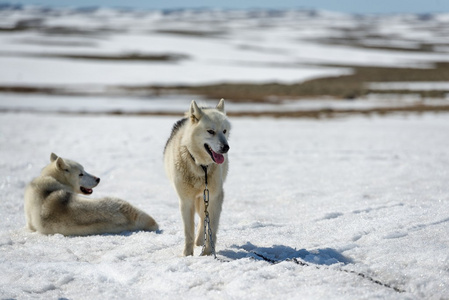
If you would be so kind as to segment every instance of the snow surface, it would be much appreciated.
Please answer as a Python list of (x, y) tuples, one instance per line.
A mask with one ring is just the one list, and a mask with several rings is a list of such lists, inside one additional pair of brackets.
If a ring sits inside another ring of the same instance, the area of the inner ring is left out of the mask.
[[(185, 111), (191, 99), (182, 95), (139, 98), (97, 96), (113, 84), (201, 84), (215, 82), (297, 82), (324, 75), (348, 74), (350, 69), (318, 66), (323, 64), (378, 65), (427, 67), (436, 61), (448, 61), (446, 37), (449, 14), (441, 14), (422, 21), (419, 16), (353, 16), (328, 12), (286, 11), (199, 11), (143, 12), (101, 9), (90, 11), (27, 9), (0, 11), (0, 27), (7, 29), (27, 20), (36, 26), (23, 31), (0, 31), (0, 85), (60, 86), (92, 92), (95, 97), (75, 97), (0, 93), (0, 110), (36, 111), (40, 114), (0, 112), (0, 299), (205, 299), (449, 299), (449, 205), (449, 114), (439, 114), (311, 120), (294, 119), (232, 118), (230, 167), (217, 247), (219, 260), (199, 256), (200, 247), (195, 248), (195, 257), (182, 257), (183, 235), (177, 197), (163, 171), (162, 151), (176, 118), (91, 115), (60, 115), (58, 111), (87, 112)], [(46, 236), (26, 230), (23, 208), (24, 187), (48, 163), (50, 152), (79, 161), (88, 171), (102, 178), (92, 198), (108, 195), (120, 197), (150, 213), (162, 227), (158, 233), (139, 232), (83, 237)], [(285, 101), (279, 105), (267, 104), (227, 103), (228, 111), (278, 110), (386, 106), (425, 100), (408, 95), (394, 103), (390, 96), (371, 95), (366, 101), (337, 102), (324, 99)], [(174, 62), (93, 61), (31, 56), (46, 54), (121, 55), (130, 53), (187, 55), (187, 59)], [(321, 38), (358, 38), (370, 37), (365, 44), (415, 48), (424, 43), (437, 44), (434, 52), (404, 52), (322, 44)]]
[[(350, 69), (332, 67), (328, 65), (420, 66), (427, 67), (438, 61), (448, 61), (446, 29), (449, 23), (447, 14), (435, 15), (426, 20), (420, 20), (418, 16), (357, 16), (325, 12), (295, 11), (174, 11), (170, 12), (152, 11), (133, 11), (104, 9), (92, 10), (48, 10), (37, 8), (25, 8), (21, 10), (0, 10), (0, 27), (8, 29), (20, 24), (28, 30), (0, 31), (0, 85), (33, 85), (37, 86), (94, 84), (103, 85), (125, 85), (160, 84), (165, 85), (188, 84), (203, 84), (227, 82), (270, 82), (293, 83), (324, 76), (348, 74)], [(369, 49), (324, 43), (320, 39), (344, 38), (349, 40), (359, 38), (368, 43), (373, 36), (382, 36), (375, 44), (379, 46), (391, 46), (391, 40), (407, 49), (412, 43), (415, 48), (424, 43), (435, 44), (439, 47), (436, 52), (389, 51), (384, 49)], [(172, 54), (184, 55), (188, 58), (175, 62), (98, 61), (52, 57), (52, 55), (122, 55), (134, 53), (148, 55)]]
[[(176, 117), (63, 116), (55, 114), (0, 113), (0, 216), (2, 224), (0, 231), (0, 299), (56, 298), (77, 299), (320, 299), (443, 299), (449, 297), (449, 240), (448, 235), (449, 213), (449, 114), (440, 114), (315, 120), (254, 118), (233, 118), (230, 142), (230, 171), (225, 187), (226, 193), (217, 246), (219, 260), (199, 256), (200, 247), (196, 247), (194, 257), (181, 257), (183, 242), (182, 226), (176, 194), (165, 177), (162, 162), (162, 150)], [(160, 223), (161, 231), (157, 233), (139, 232), (83, 237), (46, 236), (26, 230), (23, 209), (24, 186), (47, 164), (51, 152), (81, 162), (88, 171), (103, 178), (92, 197), (112, 195), (125, 199), (149, 213)], [(264, 261), (257, 254), (282, 262), (274, 264)], [(307, 265), (294, 264), (293, 257)]]

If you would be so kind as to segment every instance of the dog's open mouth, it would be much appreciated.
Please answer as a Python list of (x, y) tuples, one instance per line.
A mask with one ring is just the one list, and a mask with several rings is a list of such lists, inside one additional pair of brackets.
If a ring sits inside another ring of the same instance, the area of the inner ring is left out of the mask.
[(209, 154), (214, 162), (218, 164), (222, 164), (224, 161), (225, 160), (223, 155), (215, 152), (212, 149), (208, 144), (204, 144), (204, 146), (206, 150)]
[(93, 190), (88, 188), (86, 188), (82, 186), (80, 186), (80, 189), (83, 194), (88, 195), (92, 194)]

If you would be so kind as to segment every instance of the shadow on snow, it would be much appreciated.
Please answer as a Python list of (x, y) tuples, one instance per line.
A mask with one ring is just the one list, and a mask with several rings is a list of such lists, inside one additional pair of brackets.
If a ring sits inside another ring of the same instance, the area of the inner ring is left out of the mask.
[(259, 247), (249, 242), (241, 246), (235, 245), (231, 246), (231, 249), (222, 250), (217, 253), (229, 259), (234, 260), (246, 258), (251, 258), (257, 260), (269, 260), (278, 262), (286, 260), (299, 259), (312, 264), (321, 265), (330, 265), (338, 263), (346, 264), (353, 263), (352, 259), (346, 257), (334, 249), (328, 248), (311, 250), (309, 251), (305, 249), (297, 250), (291, 247), (282, 245), (274, 245), (271, 247)]

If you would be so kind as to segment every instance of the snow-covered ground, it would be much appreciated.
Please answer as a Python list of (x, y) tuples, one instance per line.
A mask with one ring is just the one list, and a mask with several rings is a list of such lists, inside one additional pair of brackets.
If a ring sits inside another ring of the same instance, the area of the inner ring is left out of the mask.
[[(350, 73), (351, 69), (331, 67), (330, 65), (415, 66), (427, 67), (437, 61), (448, 61), (447, 40), (448, 14), (433, 15), (425, 20), (413, 15), (397, 16), (357, 16), (325, 12), (303, 11), (165, 11), (126, 11), (105, 9), (91, 10), (48, 10), (37, 8), (25, 8), (21, 10), (1, 10), (0, 16), (0, 85), (57, 86), (101, 85), (188, 84), (202, 84), (222, 82), (274, 82), (291, 83), (324, 76)], [(178, 61), (118, 61), (64, 58), (63, 55), (92, 56), (118, 56), (127, 54), (153, 55), (170, 54), (185, 58)], [(420, 52), (405, 51), (419, 48), (423, 44), (435, 45), (432, 51)], [(381, 48), (394, 46), (404, 51), (393, 51)], [(374, 45), (381, 49), (365, 47)], [(347, 41), (345, 45), (341, 45), (341, 40)], [(336, 44), (333, 39), (342, 39)]]
[[(177, 197), (164, 174), (162, 163), (162, 151), (176, 117), (140, 117), (72, 114), (63, 116), (59, 111), (82, 112), (181, 112), (186, 110), (191, 99), (182, 95), (141, 97), (101, 93), (115, 85), (198, 84), (222, 82), (299, 82), (319, 76), (346, 74), (352, 70), (329, 65), (357, 65), (429, 67), (433, 62), (449, 60), (447, 34), (449, 15), (417, 16), (352, 16), (327, 12), (299, 11), (181, 11), (149, 12), (110, 10), (52, 10), (27, 8), (19, 10), (0, 10), (0, 86), (59, 87), (91, 93), (93, 97), (0, 93), (0, 299), (58, 298), (75, 299), (199, 299), (373, 299), (447, 299), (449, 295), (449, 205), (449, 114), (431, 114), (363, 118), (355, 117), (316, 120), (253, 118), (234, 118), (230, 142), (230, 172), (225, 187), (226, 193), (217, 246), (219, 260), (199, 256), (200, 248), (195, 248), (195, 257), (181, 257), (183, 235)], [(23, 209), (24, 186), (48, 163), (50, 152), (79, 161), (87, 171), (103, 178), (92, 197), (111, 195), (123, 198), (152, 215), (160, 223), (161, 231), (156, 233), (139, 232), (85, 237), (46, 236), (26, 230)], [(396, 100), (389, 95), (372, 95), (363, 100), (339, 101), (320, 99), (282, 102), (278, 104), (226, 103), (229, 112), (356, 108), (360, 109), (409, 103), (425, 103), (425, 99), (408, 95)], [(149, 61), (76, 59), (63, 56), (120, 56), (129, 54), (154, 55), (168, 54), (180, 59), (173, 61)], [(446, 83), (414, 83), (415, 89), (447, 89)], [(431, 44), (432, 51), (397, 51), (388, 47), (412, 50)], [(348, 39), (348, 45), (339, 44), (336, 38)], [(431, 104), (447, 103), (443, 98)]]
[[(21, 9), (0, 9), (0, 89), (0, 109), (8, 111), (78, 111), (158, 112), (171, 113), (184, 111), (191, 98), (180, 95), (149, 95), (118, 88), (124, 86), (167, 85), (198, 85), (220, 83), (298, 83), (312, 78), (350, 74), (352, 66), (363, 65), (396, 67), (403, 66), (419, 68), (433, 67), (433, 62), (449, 62), (448, 47), (449, 13), (426, 16), (410, 15), (359, 16), (319, 11), (228, 11), (216, 10), (141, 11), (110, 9), (44, 9), (37, 7), (25, 7)], [(299, 101), (277, 101), (282, 105), (244, 103), (230, 104), (228, 110), (236, 112), (268, 111), (366, 109), (420, 104), (433, 105), (447, 105), (448, 96), (437, 99), (426, 99), (419, 95), (398, 96), (375, 94), (352, 101), (334, 101), (327, 99), (303, 99)], [(10, 87), (47, 88), (91, 97), (70, 97), (57, 95), (6, 93)], [(403, 87), (395, 83), (367, 83), (368, 88), (394, 88)], [(447, 90), (447, 82), (429, 82), (423, 88)], [(134, 54), (146, 57), (169, 56), (173, 60), (130, 59)], [(421, 90), (422, 83), (406, 83), (410, 90)]]
[[(200, 248), (196, 248), (194, 257), (180, 257), (183, 241), (182, 225), (176, 195), (163, 173), (162, 150), (176, 117), (65, 116), (53, 114), (0, 113), (0, 122), (0, 293), (0, 299), (60, 298), (71, 299), (328, 299), (446, 299), (449, 295), (449, 240), (448, 235), (449, 213), (449, 115), (443, 114), (314, 120), (234, 118), (230, 141), (230, 172), (225, 187), (226, 193), (217, 246), (219, 260), (199, 256)], [(47, 163), (51, 152), (82, 162), (87, 171), (103, 178), (92, 197), (114, 195), (127, 200), (149, 213), (160, 223), (161, 231), (157, 233), (139, 232), (83, 237), (46, 236), (26, 230), (23, 206), (24, 187)], [(281, 262), (277, 264), (267, 262), (257, 255)]]

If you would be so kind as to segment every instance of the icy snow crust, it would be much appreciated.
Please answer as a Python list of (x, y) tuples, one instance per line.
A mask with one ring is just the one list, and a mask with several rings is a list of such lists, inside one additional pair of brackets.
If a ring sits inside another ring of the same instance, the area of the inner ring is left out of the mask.
[[(232, 119), (230, 171), (225, 187), (226, 193), (217, 246), (219, 260), (199, 256), (200, 247), (196, 247), (194, 257), (181, 257), (183, 242), (182, 224), (176, 195), (163, 173), (162, 150), (176, 117), (158, 117), (64, 116), (53, 114), (25, 114), (1, 113), (0, 118), (0, 264), (0, 298), (137, 299), (369, 299), (375, 298), (402, 299), (441, 299), (449, 296), (449, 241), (447, 231), (449, 220), (449, 138), (449, 115), (399, 116), (318, 120)], [(26, 183), (38, 174), (52, 152), (81, 162), (87, 170), (103, 179), (91, 197), (111, 195), (125, 199), (152, 215), (160, 225), (161, 231), (156, 233), (140, 232), (83, 237), (46, 236), (26, 230), (23, 209), (23, 194)], [(256, 255), (283, 262), (273, 265)], [(292, 263), (293, 258), (307, 265)]]

